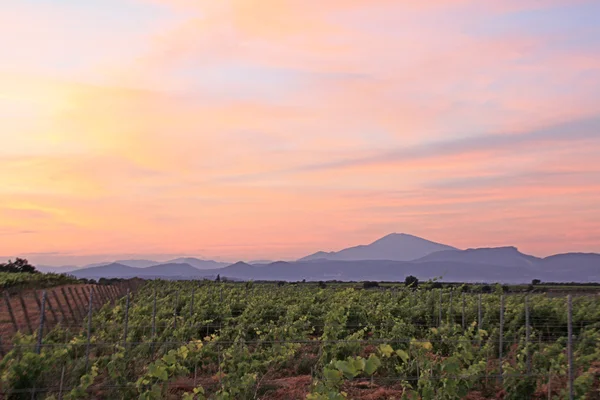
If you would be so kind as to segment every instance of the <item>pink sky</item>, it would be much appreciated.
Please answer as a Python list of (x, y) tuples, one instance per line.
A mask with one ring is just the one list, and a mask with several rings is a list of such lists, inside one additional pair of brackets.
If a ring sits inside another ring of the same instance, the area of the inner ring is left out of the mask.
[(36, 263), (82, 263), (126, 256), (165, 258), (175, 255), (200, 255), (224, 259), (293, 259), (318, 250), (334, 250), (370, 242), (390, 232), (405, 232), (459, 247), (514, 245), (524, 252), (542, 256), (567, 251), (600, 252), (600, 4), (595, 1), (444, 0), (433, 3), (403, 0), (352, 0), (315, 3), (297, 1), (109, 0), (82, 2), (16, 0), (2, 6), (0, 24), (0, 256), (27, 256)]

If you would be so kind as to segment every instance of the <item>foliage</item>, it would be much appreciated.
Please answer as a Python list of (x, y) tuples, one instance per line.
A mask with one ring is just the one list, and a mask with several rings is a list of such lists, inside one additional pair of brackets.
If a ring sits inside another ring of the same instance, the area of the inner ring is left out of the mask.
[(0, 272), (17, 273), (38, 273), (34, 266), (33, 266), (25, 259), (17, 258), (14, 262), (10, 260), (6, 263), (0, 264)]
[[(308, 399), (354, 399), (351, 390), (358, 385), (370, 388), (393, 386), (401, 388), (405, 399), (460, 399), (475, 391), (488, 398), (501, 392), (505, 399), (547, 398), (547, 380), (537, 378), (551, 376), (554, 398), (564, 398), (566, 387), (566, 299), (529, 294), (531, 328), (529, 344), (525, 342), (525, 302), (522, 294), (504, 295), (503, 356), (503, 382), (499, 383), (500, 287), (496, 288), (499, 293), (481, 295), (482, 326), (478, 326), (480, 294), (449, 289), (425, 290), (395, 286), (393, 290), (361, 290), (349, 285), (328, 284), (323, 287), (313, 284), (280, 286), (275, 283), (231, 283), (208, 281), (147, 281), (131, 298), (126, 320), (126, 300), (122, 299), (95, 312), (91, 321), (90, 366), (86, 370), (87, 323), (79, 330), (60, 326), (46, 334), (40, 354), (35, 353), (36, 336), (18, 334), (11, 339), (15, 346), (0, 361), (1, 386), (10, 399), (31, 398), (30, 388), (57, 387), (63, 365), (66, 371), (64, 398), (117, 398), (162, 399), (177, 389), (178, 399), (262, 399), (277, 378), (305, 374), (311, 382)], [(592, 296), (573, 299), (575, 380), (576, 398), (590, 398), (597, 388), (600, 353), (600, 305)], [(129, 329), (124, 337), (125, 321)]]

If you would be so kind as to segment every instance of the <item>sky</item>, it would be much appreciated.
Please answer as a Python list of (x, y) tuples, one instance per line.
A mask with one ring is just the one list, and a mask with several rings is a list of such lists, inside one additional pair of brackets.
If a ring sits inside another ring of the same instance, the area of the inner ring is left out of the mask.
[(516, 245), (521, 251), (540, 256), (572, 251), (600, 252), (600, 4), (597, 0), (440, 0), (433, 2), (402, 0), (331, 0), (323, 3), (294, 0), (86, 0), (0, 0), (0, 255), (28, 257), (32, 262), (57, 265), (101, 261), (129, 256), (163, 258), (187, 254), (226, 260), (293, 259), (320, 250), (335, 250), (372, 241), (391, 232), (408, 233), (461, 248)]

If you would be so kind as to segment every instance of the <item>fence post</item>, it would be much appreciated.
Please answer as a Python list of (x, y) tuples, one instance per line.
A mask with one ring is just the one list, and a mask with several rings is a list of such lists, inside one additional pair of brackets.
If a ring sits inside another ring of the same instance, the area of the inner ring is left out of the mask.
[(62, 319), (63, 322), (67, 322), (68, 320), (65, 312), (60, 302), (55, 290), (51, 290), (51, 292), (57, 305), (57, 307), (61, 313)]
[(83, 319), (84, 315), (84, 313), (82, 310), (83, 305), (80, 303), (80, 299), (77, 298), (74, 293), (73, 289), (70, 287), (67, 289), (75, 305), (75, 310), (76, 308), (78, 316), (74, 321), (74, 323), (78, 319)]
[(441, 326), (442, 324), (442, 305), (443, 289), (440, 289), (439, 296), (439, 307), (438, 314), (439, 312), (438, 322), (438, 326)]
[(466, 325), (465, 312), (466, 304), (465, 293), (462, 293), (462, 327), (463, 331), (465, 331)]
[(154, 289), (153, 300), (153, 307), (152, 322), (151, 343), (152, 341), (151, 349), (152, 347), (152, 352), (154, 352), (155, 341), (156, 331), (156, 321), (157, 301), (157, 294), (156, 289)]
[(59, 385), (59, 389), (58, 400), (62, 400), (62, 396), (64, 381), (65, 369), (65, 365), (63, 365), (62, 368), (60, 381)]
[(454, 289), (452, 286), (450, 289), (450, 295), (449, 314), (449, 324), (450, 322), (453, 326), (455, 322), (453, 314), (453, 295)]
[(126, 301), (125, 315), (124, 322), (124, 327), (123, 342), (123, 346), (126, 350), (127, 346), (128, 324), (129, 313), (130, 301), (130, 296), (129, 289), (127, 290)]
[(40, 318), (38, 334), (36, 350), (36, 354), (40, 354), (41, 350), (42, 343), (43, 333), (45, 318), (46, 294), (46, 291), (43, 291), (42, 296), (40, 311)]
[(81, 288), (81, 292), (79, 289), (78, 291), (78, 287), (74, 287), (73, 289), (76, 294), (79, 301), (81, 305), (82, 313), (82, 319), (85, 317), (86, 313), (85, 300), (85, 296), (81, 294), (83, 293), (83, 288)]
[(499, 337), (499, 378), (501, 385), (503, 382), (503, 341), (504, 319), (504, 297), (503, 293), (500, 297), (500, 314)]
[(574, 381), (573, 358), (573, 345), (572, 340), (573, 340), (572, 317), (572, 296), (569, 294), (567, 298), (568, 318), (568, 368), (569, 390), (569, 399), (572, 400), (574, 399), (574, 389), (573, 385)]
[(478, 329), (479, 331), (482, 327), (482, 295), (483, 294), (479, 293), (478, 298)]
[(87, 333), (86, 352), (85, 370), (87, 374), (89, 363), (90, 346), (91, 334), (92, 323), (93, 301), (93, 294), (94, 290), (92, 286), (89, 292), (88, 315)]
[(31, 323), (27, 309), (26, 305), (22, 296), (22, 293), (19, 292), (19, 295), (18, 295), (20, 303), (24, 316), (30, 334), (33, 334), (34, 331), (33, 331)]
[(61, 291), (65, 300), (67, 307), (72, 317), (72, 320), (76, 322), (77, 318), (69, 301), (69, 300), (66, 289), (65, 291), (65, 288), (61, 288)]
[(525, 303), (526, 335), (526, 339), (525, 343), (526, 349), (526, 361), (527, 375), (529, 376), (531, 373), (531, 368), (530, 349), (529, 345), (530, 341), (530, 320), (529, 299), (529, 295), (525, 295)]
[(190, 318), (194, 317), (193, 316), (194, 305), (195, 287), (192, 287), (191, 301), (190, 306)]
[(14, 330), (15, 333), (18, 332), (19, 328), (15, 318), (14, 313), (12, 307), (10, 303), (10, 298), (7, 292), (5, 292), (4, 295), (5, 302), (9, 313)]
[(174, 310), (174, 314), (173, 312), (174, 318), (174, 329), (177, 329), (177, 311), (179, 300), (179, 290), (177, 290), (176, 293), (175, 305)]
[(50, 295), (49, 297), (47, 294), (47, 300), (46, 298), (47, 304), (47, 306), (49, 310), (52, 315), (54, 322), (54, 324), (56, 324), (60, 321), (59, 320), (55, 311), (54, 307), (51, 303)]

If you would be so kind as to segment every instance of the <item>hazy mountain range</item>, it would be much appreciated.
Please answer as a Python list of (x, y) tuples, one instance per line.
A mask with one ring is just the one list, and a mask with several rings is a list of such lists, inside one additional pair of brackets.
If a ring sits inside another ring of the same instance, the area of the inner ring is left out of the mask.
[(570, 253), (541, 258), (521, 253), (516, 247), (483, 248), (462, 250), (407, 234), (390, 234), (368, 245), (356, 246), (336, 252), (319, 252), (292, 262), (282, 262), (258, 261), (249, 263), (241, 262), (230, 265), (226, 263), (192, 258), (181, 258), (162, 263), (149, 260), (123, 260), (112, 263), (97, 264), (79, 268), (65, 267), (64, 271), (81, 278), (119, 277), (124, 278), (134, 277), (174, 279), (213, 279), (217, 276), (245, 280), (351, 280), (355, 281), (370, 280), (403, 281), (407, 275), (413, 275), (423, 280), (440, 277), (445, 281), (523, 283), (536, 279), (549, 282), (600, 282), (600, 254), (587, 253)]

